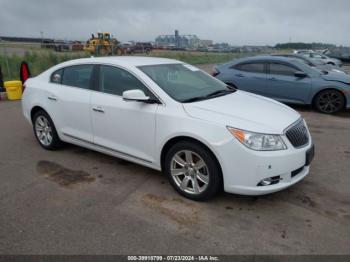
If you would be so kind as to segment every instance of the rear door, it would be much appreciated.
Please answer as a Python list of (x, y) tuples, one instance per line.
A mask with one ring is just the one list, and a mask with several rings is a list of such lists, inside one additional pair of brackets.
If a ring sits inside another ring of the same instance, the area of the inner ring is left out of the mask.
[(238, 89), (258, 94), (263, 94), (266, 86), (266, 81), (267, 77), (266, 72), (266, 66), (265, 62), (261, 61), (257, 61), (253, 62), (246, 62), (238, 64), (233, 67), (233, 75), (234, 81)]
[(152, 98), (156, 99), (144, 84), (132, 74), (124, 69), (113, 66), (105, 65), (100, 65), (99, 68), (97, 92), (93, 92), (91, 99), (91, 106), (92, 122), (94, 134), (94, 143), (99, 146), (125, 156), (131, 156), (139, 160), (147, 162), (154, 162), (155, 156), (155, 137), (156, 115), (158, 104), (149, 104), (141, 102), (129, 101), (124, 101), (122, 97), (123, 92), (128, 90), (139, 89)]
[(74, 65), (59, 70), (54, 73), (51, 78), (52, 88), (50, 88), (50, 94), (48, 97), (49, 101), (52, 105), (51, 107), (55, 108), (54, 112), (55, 118), (59, 132), (68, 137), (85, 141), (92, 142), (92, 133), (90, 109), (91, 85), (93, 65)]
[(285, 62), (280, 62), (270, 61), (268, 64), (268, 70), (267, 85), (265, 95), (274, 99), (285, 102), (296, 103), (306, 103), (308, 99), (311, 88), (311, 78), (307, 76), (303, 78), (297, 77), (295, 76), (295, 72), (302, 70), (293, 65)]

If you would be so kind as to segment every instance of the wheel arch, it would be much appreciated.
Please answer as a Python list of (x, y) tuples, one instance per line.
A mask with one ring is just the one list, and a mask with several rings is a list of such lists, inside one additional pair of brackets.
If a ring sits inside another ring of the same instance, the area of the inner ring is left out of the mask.
[(40, 111), (42, 111), (46, 112), (49, 116), (48, 112), (41, 106), (37, 105), (33, 107), (30, 112), (30, 118), (33, 124), (33, 119), (36, 113)]
[(216, 156), (214, 152), (203, 142), (198, 139), (188, 136), (182, 135), (184, 136), (178, 136), (171, 138), (163, 145), (160, 156), (160, 164), (163, 171), (163, 168), (166, 154), (170, 149), (171, 147), (177, 143), (185, 141), (189, 142), (196, 143), (204, 147), (211, 154), (218, 165), (219, 169), (220, 169), (221, 181), (221, 187), (223, 190), (224, 180), (224, 179), (221, 165), (219, 160)]
[(312, 99), (311, 104), (314, 108), (315, 104), (315, 100), (318, 95), (322, 92), (328, 90), (334, 90), (340, 92), (344, 98), (345, 103), (345, 107), (346, 107), (348, 100), (347, 102), (347, 98), (343, 91), (339, 88), (334, 87), (330, 86), (322, 89), (321, 89), (314, 93)]

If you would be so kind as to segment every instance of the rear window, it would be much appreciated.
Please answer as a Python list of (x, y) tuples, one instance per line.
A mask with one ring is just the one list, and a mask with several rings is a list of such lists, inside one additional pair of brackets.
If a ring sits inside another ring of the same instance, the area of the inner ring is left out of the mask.
[(64, 68), (63, 71), (62, 84), (69, 86), (78, 87), (84, 89), (89, 89), (90, 87), (90, 81), (93, 69), (93, 65), (78, 65), (76, 66), (72, 66)]

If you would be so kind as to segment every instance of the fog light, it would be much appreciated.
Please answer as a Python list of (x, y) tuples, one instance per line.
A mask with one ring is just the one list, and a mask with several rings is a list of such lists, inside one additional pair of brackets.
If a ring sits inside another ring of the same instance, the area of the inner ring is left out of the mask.
[(261, 181), (257, 186), (269, 186), (274, 185), (279, 183), (282, 179), (280, 176), (275, 176), (277, 177), (273, 177), (267, 178)]

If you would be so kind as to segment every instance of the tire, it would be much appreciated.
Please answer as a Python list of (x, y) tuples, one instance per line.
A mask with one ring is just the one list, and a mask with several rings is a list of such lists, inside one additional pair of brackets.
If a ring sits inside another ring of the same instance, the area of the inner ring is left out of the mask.
[(115, 56), (119, 56), (123, 55), (123, 50), (122, 49), (117, 47), (117, 48), (114, 49), (114, 54)]
[(317, 94), (314, 100), (314, 107), (320, 112), (326, 114), (333, 114), (337, 113), (341, 111), (345, 108), (345, 98), (343, 94), (340, 91), (332, 89), (328, 89), (328, 90), (321, 91), (321, 92)]
[(187, 198), (198, 201), (204, 201), (212, 198), (220, 191), (222, 184), (222, 178), (221, 169), (214, 155), (205, 147), (196, 142), (184, 141), (176, 144), (171, 147), (166, 154), (163, 167), (163, 171), (167, 176), (171, 184), (178, 193)]
[(37, 140), (42, 147), (47, 150), (55, 150), (62, 146), (62, 141), (60, 140), (53, 122), (49, 115), (45, 112), (45, 111), (41, 110), (37, 112), (36, 112), (34, 116), (33, 117), (33, 128), (34, 134)]
[(108, 52), (107, 51), (105, 47), (106, 46), (98, 45), (96, 51), (97, 49), (97, 56), (106, 56)]

